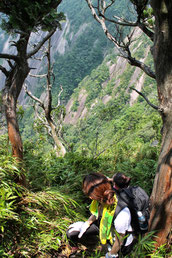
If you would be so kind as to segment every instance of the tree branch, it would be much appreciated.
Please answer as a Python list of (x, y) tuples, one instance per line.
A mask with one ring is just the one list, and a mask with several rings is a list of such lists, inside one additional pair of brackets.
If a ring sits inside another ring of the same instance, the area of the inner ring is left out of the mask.
[(146, 25), (142, 23), (138, 22), (137, 25), (144, 33), (145, 34), (149, 37), (152, 42), (154, 41), (154, 33), (146, 27)]
[(56, 29), (57, 28), (53, 28), (43, 39), (42, 41), (38, 43), (34, 49), (27, 54), (27, 59), (31, 57), (39, 51), (39, 50), (50, 37), (55, 33)]
[(27, 95), (31, 97), (34, 101), (38, 102), (40, 106), (44, 109), (45, 109), (44, 106), (43, 102), (31, 93), (32, 92), (28, 90), (26, 84), (24, 84), (24, 87), (23, 85), (25, 91)]
[(135, 91), (141, 96), (145, 99), (148, 104), (149, 105), (156, 110), (158, 110), (160, 112), (164, 111), (163, 110), (157, 106), (156, 106), (150, 102), (146, 96), (142, 93), (136, 89), (132, 87), (130, 87), (131, 89)]
[(0, 53), (0, 58), (9, 59), (11, 59), (17, 62), (19, 59), (16, 55), (12, 55), (5, 53)]
[(61, 103), (60, 98), (61, 95), (63, 91), (63, 88), (61, 84), (60, 87), (61, 89), (58, 95), (58, 103), (57, 107), (59, 107)]
[(37, 106), (38, 107), (35, 103), (34, 105), (35, 117), (37, 117), (37, 118), (47, 130), (48, 134), (52, 137), (52, 134), (50, 134), (50, 127), (46, 120), (45, 119), (44, 115), (42, 118), (41, 115), (42, 114), (39, 114), (38, 110)]
[(9, 74), (9, 73), (6, 69), (6, 68), (0, 65), (0, 69), (4, 74), (7, 78)]
[[(136, 27), (138, 26), (151, 40), (152, 42), (154, 39), (154, 33), (149, 29), (148, 28), (144, 23), (145, 22), (140, 20), (142, 19), (140, 18), (143, 11), (144, 10), (137, 10), (138, 18), (137, 16), (137, 21), (133, 22), (117, 16), (113, 16), (114, 19), (111, 19), (106, 16), (105, 15), (106, 10), (110, 7), (116, 2), (112, 0), (110, 4), (106, 6), (106, 4), (104, 0), (103, 1), (104, 5), (102, 4), (100, 5), (98, 0), (98, 4), (97, 7), (98, 11), (98, 15), (102, 17), (107, 21), (115, 24), (120, 26), (131, 27)], [(89, 1), (91, 5), (91, 3), (90, 0), (86, 0), (88, 4)]]
[(128, 60), (128, 61), (130, 65), (138, 67), (143, 71), (149, 76), (154, 79), (156, 79), (155, 73), (151, 70), (151, 68), (142, 62), (138, 60), (131, 56), (131, 53), (128, 45), (127, 44), (125, 49), (127, 53), (127, 54), (126, 58), (124, 55), (123, 57)]
[(10, 60), (7, 60), (10, 67), (12, 70), (14, 67), (14, 66)]
[(100, 23), (105, 34), (109, 40), (113, 42), (119, 52), (121, 56), (127, 60), (132, 65), (138, 67), (148, 75), (150, 76), (150, 77), (155, 79), (155, 73), (151, 70), (152, 69), (142, 62), (132, 57), (131, 54), (129, 47), (132, 41), (131, 38), (132, 40), (133, 31), (129, 37), (128, 35), (128, 41), (126, 44), (123, 39), (121, 43), (121, 38), (122, 38), (120, 34), (120, 29), (119, 31), (117, 27), (117, 31), (119, 34), (119, 40), (110, 33), (105, 23), (105, 19), (102, 13), (102, 19), (98, 16), (90, 0), (86, 0), (87, 3), (89, 7), (94, 18)]
[[(47, 76), (47, 74), (37, 75), (36, 75), (29, 73), (29, 76), (37, 78), (43, 78)], [(36, 68), (35, 67), (35, 69), (36, 69)]]

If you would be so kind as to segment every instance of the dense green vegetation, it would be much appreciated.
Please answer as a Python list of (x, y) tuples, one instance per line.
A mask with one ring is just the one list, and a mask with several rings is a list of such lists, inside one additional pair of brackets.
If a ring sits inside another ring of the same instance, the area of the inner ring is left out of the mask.
[[(54, 71), (56, 76), (58, 85), (63, 85), (64, 91), (63, 98), (68, 100), (73, 91), (78, 85), (78, 83), (96, 67), (103, 61), (104, 56), (111, 47), (113, 46), (111, 42), (107, 40), (98, 24), (93, 20), (89, 12), (89, 10), (85, 1), (80, 1), (75, 0), (73, 1), (63, 1), (63, 4), (61, 6), (62, 10), (66, 13), (70, 23), (70, 31), (66, 35), (66, 39), (68, 43), (68, 46), (64, 55), (56, 54), (55, 59)], [(54, 88), (53, 91), (56, 92), (59, 88)], [(96, 32), (96, 38), (94, 37)]]
[[(60, 192), (58, 188), (51, 188), (46, 184), (45, 180), (39, 183), (42, 185), (41, 192), (38, 184), (37, 191), (32, 187), (32, 182), (30, 179), (28, 190), (15, 183), (15, 177), (20, 175), (20, 170), (9, 152), (9, 148), (6, 136), (0, 136), (0, 165), (1, 163), (0, 172), (0, 216), (1, 224), (0, 228), (1, 232), (0, 257), (32, 257), (36, 255), (43, 257), (58, 250), (59, 246), (65, 241), (65, 233), (67, 225), (76, 217), (81, 217), (78, 206), (75, 201), (64, 193)], [(36, 149), (33, 161), (35, 168), (40, 165), (41, 160), (38, 162), (36, 158)], [(31, 158), (31, 152), (29, 157), (26, 154), (26, 160)], [(37, 173), (34, 180), (36, 184), (35, 179), (40, 175)], [(25, 171), (27, 173), (27, 161)]]
[[(148, 105), (139, 97), (137, 102), (131, 106), (129, 104), (130, 94), (126, 92), (127, 84), (132, 76), (133, 68), (129, 68), (120, 76), (116, 74), (116, 79), (120, 79), (120, 91), (114, 87), (115, 79), (109, 80), (109, 76), (108, 61), (115, 62), (115, 57), (113, 52), (98, 68), (93, 70), (90, 75), (83, 80), (75, 91), (73, 97), (76, 111), (79, 104), (77, 100), (79, 95), (80, 90), (84, 88), (88, 92), (86, 104), (89, 111), (84, 119), (78, 122), (75, 126), (67, 125), (64, 126), (65, 138), (71, 145), (71, 151), (66, 154), (64, 158), (57, 158), (48, 141), (47, 135), (41, 130), (37, 132), (32, 140), (24, 140), (24, 170), (29, 184), (27, 190), (20, 187), (14, 183), (14, 173), (20, 173), (10, 155), (10, 149), (4, 135), (1, 139), (1, 173), (2, 202), (1, 209), (2, 214), (1, 219), (1, 228), (3, 239), (0, 250), (3, 255), (14, 257), (21, 254), (25, 257), (32, 257), (36, 255), (51, 257), (51, 255), (57, 255), (62, 251), (60, 247), (64, 246), (64, 250), (68, 251), (65, 233), (68, 226), (71, 222), (84, 219), (88, 217), (88, 206), (90, 202), (83, 194), (81, 188), (83, 176), (93, 171), (99, 171), (110, 177), (116, 172), (125, 172), (125, 174), (132, 177), (132, 185), (138, 184), (143, 187), (149, 194), (151, 193), (156, 167), (159, 150), (161, 122), (159, 114)], [(154, 252), (153, 242), (151, 239), (151, 234), (141, 240), (132, 254), (132, 257), (146, 256), (146, 254)], [(163, 247), (155, 252), (155, 257), (164, 257), (165, 250)], [(101, 257), (100, 252), (96, 250), (89, 255), (83, 254), (87, 257)], [(109, 93), (112, 97), (105, 105), (101, 99)], [(150, 95), (153, 99), (154, 95), (151, 91)], [(13, 231), (9, 228), (12, 223)], [(6, 213), (4, 217), (4, 208)], [(123, 89), (121, 85), (125, 85)]]
[[(0, 135), (0, 232), (0, 257), (57, 257), (61, 253), (69, 252), (65, 233), (68, 226), (74, 221), (85, 220), (88, 216), (88, 207), (90, 200), (84, 196), (81, 189), (83, 177), (90, 172), (100, 172), (110, 177), (117, 172), (123, 172), (132, 178), (132, 184), (141, 186), (150, 194), (152, 189), (160, 147), (162, 123), (158, 112), (154, 110), (140, 97), (131, 105), (131, 86), (135, 86), (137, 80), (141, 77), (142, 73), (137, 74), (136, 80), (131, 80), (136, 68), (126, 65), (123, 73), (117, 72), (112, 76), (110, 69), (113, 65), (117, 65), (117, 54), (104, 36), (100, 28), (92, 19), (84, 1), (80, 0), (64, 0), (61, 9), (65, 11), (70, 22), (70, 32), (65, 35), (68, 45), (65, 55), (56, 54), (54, 68), (56, 79), (53, 89), (53, 102), (57, 104), (58, 85), (62, 84), (64, 89), (63, 99), (64, 103), (71, 97), (73, 101), (72, 112), (77, 112), (80, 104), (78, 97), (83, 89), (87, 97), (84, 105), (87, 109), (87, 114), (82, 120), (78, 120), (75, 125), (63, 124), (64, 137), (70, 148), (64, 158), (58, 157), (52, 147), (52, 141), (43, 128), (34, 124), (34, 114), (31, 106), (24, 110), (19, 107), (18, 114), (24, 147), (24, 161), (22, 169), (11, 156), (11, 149), (6, 135)], [(169, 252), (163, 246), (155, 251), (151, 232), (140, 241), (130, 257), (163, 257)], [(153, 79), (146, 77), (143, 86), (143, 91), (150, 101), (156, 105), (156, 91)], [(25, 173), (28, 184), (26, 189), (15, 183), (16, 177), (20, 176), (21, 172)], [(136, 54), (137, 59), (145, 55), (146, 47), (145, 38), (139, 37), (142, 41)], [(83, 250), (83, 257), (102, 257), (98, 249), (88, 255)], [(124, 12), (123, 5), (125, 1), (119, 1), (118, 11)], [(36, 90), (40, 97), (42, 90), (42, 83), (38, 81), (39, 86)], [(146, 63), (151, 63), (149, 54), (146, 59)], [(84, 32), (78, 33), (84, 23)], [(138, 46), (134, 43), (133, 48)]]
[[(155, 169), (158, 150), (158, 146), (151, 146), (147, 144), (140, 147), (139, 152), (135, 150), (134, 145), (132, 149), (122, 143), (116, 145), (113, 150), (115, 155), (109, 155), (109, 153), (96, 159), (83, 153), (72, 152), (67, 154), (64, 158), (57, 158), (54, 151), (47, 151), (44, 140), (40, 138), (35, 142), (25, 142), (24, 163), (24, 167), (29, 185), (27, 189), (15, 184), (14, 180), (15, 176), (21, 173), (11, 156), (6, 136), (1, 136), (0, 141), (1, 165), (0, 170), (1, 184), (0, 188), (1, 200), (0, 207), (1, 229), (1, 237), (0, 252), (3, 257), (33, 257), (37, 255), (41, 257), (51, 257), (61, 252), (61, 246), (65, 246), (64, 250), (69, 251), (66, 245), (65, 231), (70, 223), (88, 217), (88, 204), (91, 202), (82, 194), (81, 187), (83, 176), (92, 171), (98, 171), (103, 173), (108, 176), (112, 176), (115, 171), (125, 171), (127, 175), (132, 176), (132, 183), (141, 185), (149, 192), (152, 185)], [(133, 253), (133, 257), (138, 257), (138, 255), (145, 255), (153, 250), (153, 242), (151, 239), (151, 234), (140, 241)], [(97, 251), (85, 256), (87, 257), (99, 257), (102, 255)], [(158, 257), (163, 257), (165, 251), (162, 247), (161, 250), (156, 250)]]
[[(155, 111), (144, 101), (142, 97), (138, 97), (138, 100), (132, 105), (130, 105), (131, 91), (128, 87), (130, 81), (133, 75), (135, 69), (127, 64), (123, 74), (117, 73), (110, 80), (109, 66), (116, 62), (116, 56), (112, 53), (106, 57), (103, 63), (81, 82), (72, 96), (73, 102), (72, 112), (76, 112), (79, 106), (78, 95), (84, 89), (87, 96), (85, 104), (87, 108), (87, 115), (75, 125), (65, 125), (64, 130), (67, 142), (71, 142), (74, 151), (95, 159), (102, 157), (108, 160), (108, 168), (105, 169), (104, 173), (110, 173), (114, 171), (124, 172), (130, 175), (133, 179), (133, 183), (140, 184), (146, 189), (148, 193), (151, 193), (152, 185), (156, 169), (156, 165), (161, 137), (160, 133), (161, 127), (161, 119), (159, 113)], [(149, 99), (156, 105), (156, 98), (155, 85), (153, 80), (147, 79), (142, 90)], [(103, 98), (107, 96), (110, 97), (108, 102), (104, 105)], [(150, 85), (155, 89), (150, 91)], [(134, 86), (132, 83), (130, 86)]]

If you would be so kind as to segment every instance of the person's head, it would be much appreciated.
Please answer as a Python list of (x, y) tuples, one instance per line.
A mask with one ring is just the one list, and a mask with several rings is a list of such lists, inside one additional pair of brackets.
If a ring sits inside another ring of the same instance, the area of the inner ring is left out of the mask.
[(124, 188), (128, 187), (129, 183), (130, 185), (131, 178), (126, 176), (122, 173), (118, 173), (114, 174), (114, 175), (112, 179), (112, 183), (114, 188)]
[(87, 196), (93, 200), (96, 200), (100, 202), (100, 203), (104, 203), (103, 202), (110, 205), (111, 204), (113, 204), (114, 200), (114, 192), (110, 183), (107, 177), (99, 173), (90, 173), (90, 174), (85, 176), (83, 180), (83, 191)]

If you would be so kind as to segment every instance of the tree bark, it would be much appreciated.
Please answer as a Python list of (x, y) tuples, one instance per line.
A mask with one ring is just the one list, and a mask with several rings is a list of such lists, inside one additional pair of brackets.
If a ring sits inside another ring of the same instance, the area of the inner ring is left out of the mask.
[(158, 163), (157, 173), (155, 179), (152, 193), (151, 197), (152, 205), (152, 209), (150, 219), (150, 230), (157, 230), (156, 247), (166, 243), (170, 238), (170, 234), (172, 226), (172, 100), (172, 39), (172, 5), (171, 1), (161, 0), (152, 0), (151, 3), (155, 13), (155, 35), (153, 53), (158, 93), (160, 108), (163, 110), (162, 115), (163, 124), (162, 137), (162, 141), (161, 150)]
[(59, 139), (56, 132), (56, 128), (52, 121), (51, 120), (47, 120), (49, 125), (50, 125), (53, 139), (55, 143), (57, 156), (59, 157), (61, 157), (59, 156), (64, 157), (65, 153), (66, 155), (66, 150), (62, 143)]
[(23, 147), (18, 125), (16, 111), (16, 102), (13, 95), (8, 91), (5, 91), (4, 93), (3, 100), (5, 108), (6, 119), (7, 123), (8, 133), (9, 139), (11, 143), (12, 147), (12, 152), (13, 156), (17, 158), (20, 162), (23, 158)]
[[(12, 149), (12, 153), (19, 163), (22, 161), (23, 157), (23, 146), (21, 137), (17, 118), (16, 109), (18, 97), (21, 91), (24, 81), (28, 74), (30, 69), (29, 68), (26, 57), (26, 53), (28, 40), (29, 36), (28, 36), (24, 38), (21, 36), (21, 37), (17, 43), (18, 54), (17, 59), (14, 66), (12, 66), (10, 71), (8, 72), (8, 76), (6, 77), (5, 88), (3, 92), (3, 103), (5, 108), (5, 112), (8, 131), (9, 140), (11, 143)], [(23, 184), (21, 185), (26, 185), (26, 183), (24, 175), (21, 175), (21, 177), (17, 179), (19, 183)]]

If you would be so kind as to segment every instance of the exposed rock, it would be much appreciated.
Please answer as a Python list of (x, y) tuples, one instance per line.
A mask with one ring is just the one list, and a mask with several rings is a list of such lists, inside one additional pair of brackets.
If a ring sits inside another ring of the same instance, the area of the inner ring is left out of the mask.
[(116, 60), (116, 63), (111, 66), (110, 66), (109, 70), (110, 74), (110, 80), (113, 78), (115, 78), (122, 74), (125, 70), (126, 68), (127, 62), (124, 58), (120, 57), (119, 56)]
[(102, 98), (102, 102), (105, 104), (113, 97), (109, 95), (106, 95)]
[(65, 124), (74, 124), (72, 125), (76, 124), (79, 118), (83, 118), (86, 114), (87, 112), (87, 108), (85, 107), (85, 103), (87, 96), (86, 90), (84, 89), (82, 89), (78, 97), (78, 100), (79, 104), (78, 108), (76, 112), (71, 111), (74, 101), (71, 98), (68, 102), (66, 106), (66, 115), (64, 121)]
[[(145, 79), (145, 75), (147, 74), (143, 73), (142, 74), (139, 79), (139, 75), (141, 74), (141, 70), (137, 67), (134, 72), (131, 78), (127, 91), (128, 91), (131, 86), (135, 86), (133, 87), (135, 88), (139, 91), (141, 91), (144, 84)], [(130, 95), (130, 101), (129, 103), (131, 107), (137, 99), (139, 95), (138, 94), (138, 93), (133, 90)], [(143, 61), (144, 63), (149, 53), (150, 49), (151, 48), (147, 48), (145, 52), (145, 56), (142, 60), (141, 58), (142, 63)]]
[(88, 25), (89, 24), (85, 23), (81, 25), (79, 29), (75, 35), (73, 35), (73, 33), (69, 36), (73, 36), (71, 37), (72, 39), (72, 43), (74, 43), (77, 39), (85, 30)]

